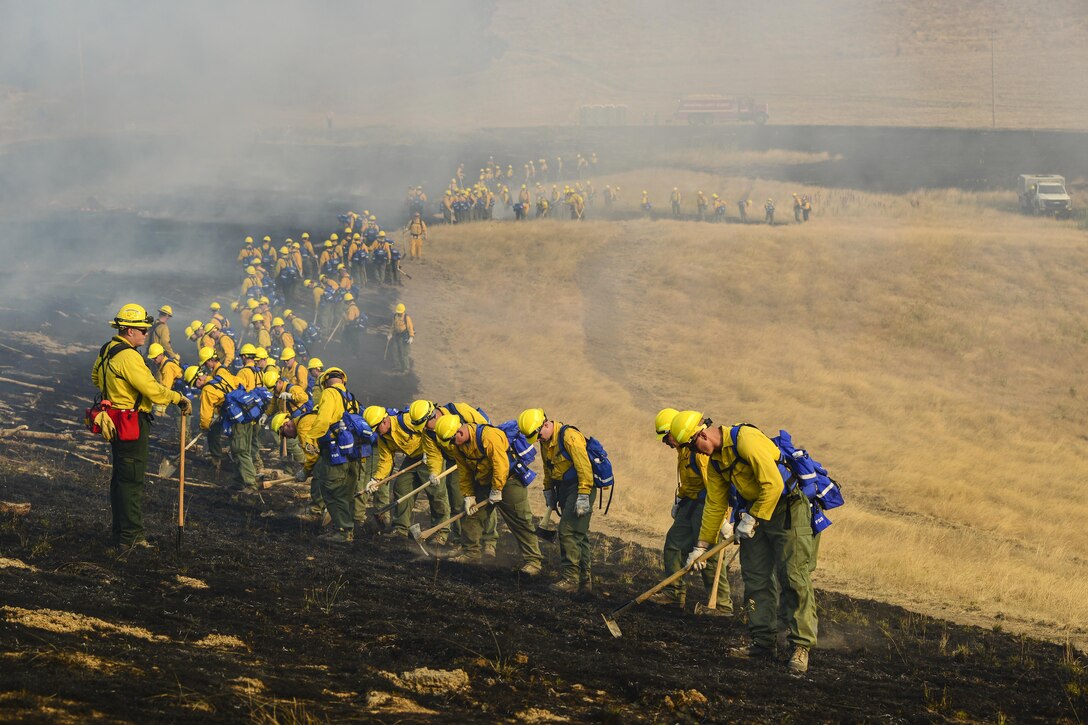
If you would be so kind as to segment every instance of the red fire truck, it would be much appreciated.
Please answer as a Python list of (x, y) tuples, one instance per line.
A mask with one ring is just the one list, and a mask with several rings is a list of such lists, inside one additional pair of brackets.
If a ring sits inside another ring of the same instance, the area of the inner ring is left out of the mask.
[(682, 97), (679, 101), (677, 110), (674, 116), (675, 120), (695, 125), (732, 121), (750, 121), (763, 126), (768, 120), (768, 104), (758, 104), (750, 97), (733, 98), (715, 94), (695, 94)]

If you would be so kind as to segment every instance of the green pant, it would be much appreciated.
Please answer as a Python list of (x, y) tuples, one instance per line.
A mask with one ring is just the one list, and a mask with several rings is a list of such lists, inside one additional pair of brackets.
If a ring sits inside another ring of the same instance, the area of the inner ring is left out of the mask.
[(350, 470), (350, 463), (332, 464), (328, 452), (321, 452), (313, 470), (313, 477), (319, 487), (321, 496), (331, 517), (333, 526), (345, 533), (352, 533), (354, 528), (352, 497), (354, 493), (354, 487)]
[(556, 487), (556, 496), (561, 508), (561, 516), (558, 526), (558, 538), (561, 561), (561, 577), (569, 581), (585, 583), (591, 581), (591, 550), (588, 536), (592, 514), (592, 507), (596, 497), (596, 487), (590, 492), (590, 512), (583, 516), (578, 516), (576, 512), (576, 502), (578, 495), (578, 481), (569, 482), (557, 482)]
[(110, 487), (110, 498), (112, 521), (112, 540), (114, 544), (128, 545), (144, 539), (145, 535), (142, 520), (142, 504), (145, 474), (149, 453), (149, 434), (151, 422), (149, 415), (141, 413), (139, 417), (139, 435), (138, 440), (123, 442), (116, 439), (110, 442), (113, 462)]
[(297, 438), (283, 438), (286, 442), (287, 458), (289, 462), (288, 469), (290, 472), (295, 473), (302, 468), (305, 461), (305, 456), (301, 446)]
[(404, 333), (394, 333), (391, 344), (393, 353), (394, 366), (401, 371), (407, 373), (410, 368), (410, 345)]
[[(361, 524), (365, 522), (368, 507), (372, 498), (378, 507), (389, 503), (389, 486), (384, 486), (372, 496), (365, 493), (365, 485), (372, 479), (377, 468), (377, 455), (372, 455), (351, 463), (354, 467), (353, 478), (354, 483), (353, 516), (356, 523)], [(378, 502), (378, 498), (384, 498), (384, 501)]]
[(793, 646), (814, 647), (817, 636), (817, 616), (814, 592), (810, 577), (815, 557), (815, 542), (810, 523), (811, 512), (809, 502), (802, 496), (795, 494), (780, 500), (769, 521), (760, 521), (753, 538), (741, 541), (740, 557), (750, 634), (754, 644), (769, 648), (775, 648), (779, 603), (775, 583), (778, 578), (782, 610), (789, 628), (787, 639)]
[[(433, 490), (430, 486), (424, 489), (430, 504), (430, 523), (434, 526), (450, 517), (450, 506), (445, 486), (440, 483)], [(397, 478), (393, 483), (393, 494), (398, 498), (407, 494), (414, 489), (427, 482), (431, 471), (425, 466), (421, 466)], [(394, 517), (394, 531), (406, 535), (411, 524), (412, 512), (418, 493), (396, 506)], [(433, 543), (440, 544), (448, 541), (449, 531), (448, 526), (435, 534)], [(401, 465), (403, 469), (419, 460), (406, 458)]]
[[(450, 505), (451, 516), (461, 513), (464, 509), (464, 497), (460, 489), (460, 470), (455, 470), (446, 476), (444, 480)], [(497, 542), (497, 516), (493, 507), (487, 507), (482, 534), (482, 543), (486, 546), (494, 547)], [(460, 520), (451, 523), (450, 528), (451, 539), (455, 539), (463, 545), (465, 541)], [(449, 459), (443, 458), (444, 471), (451, 467), (455, 464)]]
[(257, 423), (252, 421), (247, 423), (238, 423), (233, 426), (230, 438), (230, 450), (235, 466), (235, 474), (232, 480), (235, 486), (242, 488), (257, 489), (255, 461), (253, 456), (254, 446), (254, 441), (257, 431)]
[[(680, 501), (675, 519), (665, 537), (663, 557), (666, 577), (683, 568), (688, 556), (698, 542), (705, 501), (685, 498)], [(732, 612), (732, 604), (728, 579), (724, 567), (718, 586), (718, 610)], [(716, 557), (707, 562), (707, 567), (702, 570), (702, 579), (707, 593), (711, 593), (717, 562)], [(668, 587), (671, 594), (679, 601), (684, 600), (686, 584), (684, 577)], [(718, 555), (725, 556), (729, 550)]]
[(210, 425), (206, 432), (206, 443), (209, 456), (214, 466), (219, 467), (224, 457), (224, 452), (222, 438), (222, 423), (217, 420)]
[[(516, 480), (509, 480), (502, 490), (502, 499), (496, 506), (517, 541), (523, 564), (534, 563), (540, 566), (542, 559), (533, 524), (532, 512), (528, 502), (526, 487)], [(481, 540), (490, 506), (482, 506), (476, 513), (463, 519), (462, 534), (466, 556), (481, 557)], [(477, 484), (473, 489), (478, 503), (486, 502), (491, 490), (489, 486), (481, 486)]]

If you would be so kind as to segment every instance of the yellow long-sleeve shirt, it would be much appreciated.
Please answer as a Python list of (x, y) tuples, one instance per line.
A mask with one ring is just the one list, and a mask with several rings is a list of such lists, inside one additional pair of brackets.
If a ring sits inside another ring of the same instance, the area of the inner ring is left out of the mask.
[(247, 362), (238, 372), (236, 377), (240, 383), (244, 386), (247, 391), (252, 391), (258, 384), (260, 374), (255, 365), (255, 362)]
[(678, 475), (679, 485), (677, 494), (680, 498), (697, 499), (706, 488), (707, 473), (709, 465), (709, 456), (693, 450), (686, 446), (677, 448), (678, 458)]
[(347, 391), (339, 382), (321, 389), (313, 412), (317, 417), (311, 430), (316, 433), (315, 438), (319, 438), (327, 433), (329, 428), (340, 421), (343, 417), (345, 412), (344, 398), (342, 393)]
[(255, 345), (258, 347), (264, 347), (267, 351), (271, 346), (271, 339), (268, 330), (258, 324), (254, 330)]
[(314, 435), (314, 431), (319, 425), (316, 414), (309, 413), (300, 417), (295, 421), (298, 441), (304, 452), (305, 457), (304, 464), (304, 469), (307, 473), (311, 473), (319, 457), (319, 450), (316, 442), (320, 435)]
[(290, 333), (283, 329), (278, 335), (282, 350), (283, 349), (291, 348), (294, 349), (295, 343), (294, 337)]
[(402, 333), (407, 332), (408, 336), (413, 337), (414, 335), (414, 326), (411, 317), (406, 313), (401, 314), (394, 314), (392, 321), (392, 328), (395, 333)]
[(510, 468), (508, 455), (509, 441), (501, 429), (489, 425), (485, 427), (481, 435), (482, 449), (477, 444), (477, 433), (478, 425), (469, 423), (469, 436), (463, 444), (449, 446), (446, 450), (449, 456), (457, 465), (460, 472), (459, 484), (462, 494), (466, 496), (474, 495), (474, 486), (487, 486), (501, 491), (508, 481)]
[(308, 323), (304, 320), (297, 316), (292, 315), (292, 317), (288, 320), (296, 335), (301, 336), (308, 327)]
[(235, 357), (236, 346), (233, 339), (229, 336), (225, 334), (220, 334), (218, 338), (214, 340), (215, 349), (222, 365), (229, 367)]
[(200, 422), (200, 430), (207, 430), (210, 426), (215, 415), (219, 410), (227, 393), (237, 388), (240, 383), (238, 379), (220, 365), (213, 374), (221, 379), (217, 382), (205, 384), (201, 389)]
[(720, 426), (723, 446), (710, 456), (710, 465), (707, 470), (707, 499), (700, 530), (700, 540), (713, 543), (729, 509), (728, 494), (730, 484), (736, 487), (738, 494), (751, 504), (748, 512), (756, 519), (769, 520), (781, 496), (784, 484), (777, 463), (781, 453), (776, 445), (759, 429), (749, 426), (742, 426), (738, 433), (739, 458), (732, 445), (730, 434), (731, 426)]
[[(91, 381), (103, 394), (103, 398), (110, 401), (115, 408), (150, 412), (153, 404), (165, 405), (179, 402), (183, 396), (156, 381), (140, 352), (126, 340), (118, 336), (114, 336), (96, 360), (91, 370)], [(107, 355), (119, 344), (127, 348), (115, 353), (111, 359)]]
[(284, 364), (280, 370), (281, 376), (287, 377), (292, 383), (299, 385), (304, 389), (307, 387), (308, 375), (307, 369), (299, 363), (296, 357)]
[(164, 387), (172, 390), (175, 383), (181, 377), (183, 372), (179, 364), (175, 360), (167, 359), (159, 368), (156, 375), (156, 380)]
[[(587, 453), (585, 436), (573, 426), (567, 426), (563, 432), (564, 424), (558, 421), (553, 421), (554, 431), (550, 441), (539, 441), (544, 472), (543, 488), (548, 491), (561, 481), (568, 478), (572, 467), (577, 477), (579, 494), (588, 494), (592, 492), (594, 483), (591, 464)], [(561, 431), (563, 436), (563, 445), (568, 456), (561, 455), (559, 446)]]
[(152, 327), (147, 341), (149, 346), (155, 343), (161, 344), (168, 357), (175, 358), (179, 357), (172, 347), (169, 326), (164, 322), (156, 322)]
[(286, 391), (290, 397), (286, 400), (280, 399), (276, 393), (270, 403), (270, 414), (282, 412), (290, 414), (307, 403), (309, 400), (309, 395), (304, 385), (293, 384), (289, 384)]
[(378, 437), (378, 462), (374, 477), (379, 480), (389, 476), (392, 470), (394, 454), (398, 451), (402, 452), (407, 459), (417, 459), (421, 456), (425, 457), (427, 470), (435, 475), (442, 473), (443, 458), (435, 440), (411, 429), (402, 418), (403, 414), (389, 417), (390, 427), (388, 432)]

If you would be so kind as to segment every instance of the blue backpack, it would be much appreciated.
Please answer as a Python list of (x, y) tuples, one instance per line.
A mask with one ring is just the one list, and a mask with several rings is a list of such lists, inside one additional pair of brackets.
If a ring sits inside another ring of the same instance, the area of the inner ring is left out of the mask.
[(375, 263), (384, 264), (388, 261), (388, 253), (385, 246), (379, 246), (373, 253), (373, 260)]
[[(525, 486), (530, 486), (538, 474), (530, 468), (531, 463), (535, 460), (537, 453), (536, 449), (520, 431), (515, 420), (509, 420), (492, 427), (497, 427), (506, 435), (508, 442), (507, 454), (510, 466), (510, 477), (514, 478)], [(483, 450), (482, 436), (484, 428), (489, 425), (477, 425), (476, 440), (477, 446), (482, 453)]]
[(351, 262), (353, 266), (359, 266), (365, 264), (369, 259), (368, 251), (364, 247), (360, 247), (351, 255)]
[[(812, 512), (811, 524), (814, 535), (831, 526), (831, 521), (823, 512), (844, 505), (844, 498), (840, 487), (820, 463), (812, 458), (805, 449), (795, 447), (789, 432), (780, 429), (779, 435), (770, 439), (780, 450), (778, 465), (784, 483), (783, 496), (797, 489), (809, 500)], [(744, 460), (739, 454), (737, 447), (740, 427), (757, 427), (743, 422), (732, 427), (730, 433), (736, 461)], [(736, 493), (735, 487), (731, 487), (731, 499), (736, 499), (733, 506), (735, 519), (737, 509), (745, 510), (751, 505)]]
[(257, 421), (272, 398), (271, 392), (266, 388), (259, 386), (248, 392), (243, 386), (239, 386), (225, 395), (221, 408), (221, 418), (226, 429), (228, 422), (231, 428), (237, 424)]
[[(595, 437), (587, 437), (586, 442), (586, 448), (592, 471), (595, 487), (599, 489), (610, 488), (608, 504), (604, 506), (604, 512), (607, 516), (614, 493), (614, 477), (612, 464), (602, 444)], [(558, 431), (558, 448), (560, 455), (572, 461), (571, 457), (564, 444), (565, 431), (571, 428), (578, 430), (575, 426), (565, 425)], [(567, 475), (572, 473), (576, 476), (575, 470), (572, 466)], [(603, 504), (603, 496), (599, 503)]]

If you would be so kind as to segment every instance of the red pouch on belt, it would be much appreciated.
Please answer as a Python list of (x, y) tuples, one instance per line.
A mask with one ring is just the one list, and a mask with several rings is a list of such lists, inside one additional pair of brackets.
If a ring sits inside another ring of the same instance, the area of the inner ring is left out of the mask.
[(111, 407), (107, 409), (107, 413), (117, 429), (117, 440), (127, 442), (138, 440), (140, 436), (139, 417), (138, 411), (134, 410), (122, 410)]

